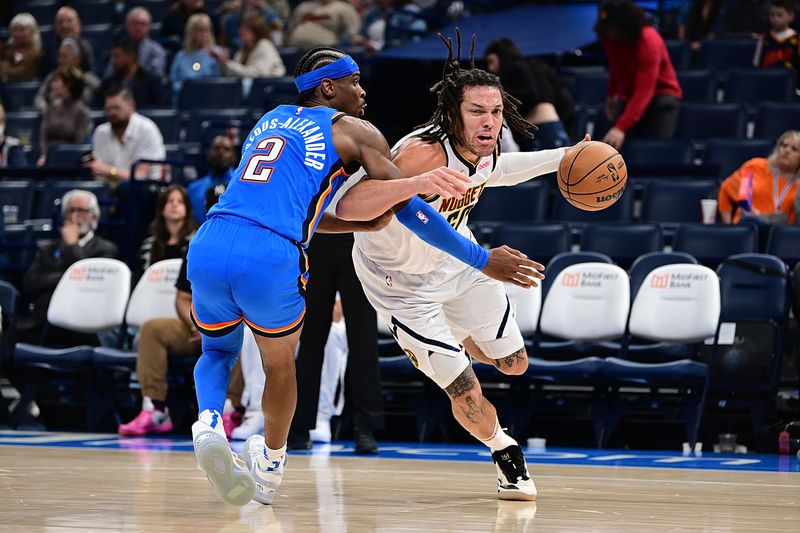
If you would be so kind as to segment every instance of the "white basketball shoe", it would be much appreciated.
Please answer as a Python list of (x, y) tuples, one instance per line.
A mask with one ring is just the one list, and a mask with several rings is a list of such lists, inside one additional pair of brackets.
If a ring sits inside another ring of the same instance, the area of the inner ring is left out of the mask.
[(536, 500), (537, 492), (535, 485), (528, 471), (521, 446), (515, 444), (506, 448), (492, 452), (492, 457), (496, 466), (498, 479), (498, 497), (502, 500), (523, 500), (532, 501)]
[(255, 483), (255, 493), (254, 500), (267, 505), (272, 503), (275, 493), (280, 486), (287, 462), (286, 448), (277, 458), (268, 456), (264, 435), (253, 435), (245, 441), (244, 451), (246, 464)]
[(253, 499), (256, 490), (254, 481), (247, 470), (246, 466), (241, 460), (231, 449), (224, 433), (221, 414), (215, 411), (206, 410), (201, 413), (198, 421), (193, 424), (192, 431), (194, 448), (199, 467), (205, 472), (217, 495), (222, 501), (230, 505), (241, 506)]

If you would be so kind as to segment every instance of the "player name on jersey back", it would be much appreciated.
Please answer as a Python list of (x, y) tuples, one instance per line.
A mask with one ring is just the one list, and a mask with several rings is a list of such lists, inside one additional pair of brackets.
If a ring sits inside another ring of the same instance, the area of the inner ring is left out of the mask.
[(245, 152), (263, 132), (276, 132), (282, 130), (293, 130), (301, 134), (304, 140), (305, 154), (304, 164), (316, 170), (322, 170), (325, 165), (327, 142), (323, 129), (311, 119), (299, 117), (276, 117), (269, 120), (264, 120), (253, 129), (244, 147)]

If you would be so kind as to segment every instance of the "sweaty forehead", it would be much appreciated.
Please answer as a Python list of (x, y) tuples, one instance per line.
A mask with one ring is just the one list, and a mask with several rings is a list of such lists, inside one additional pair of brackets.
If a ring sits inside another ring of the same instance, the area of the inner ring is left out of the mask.
[(502, 95), (499, 88), (490, 86), (478, 86), (474, 87), (465, 87), (463, 95), (463, 102), (466, 104), (473, 104), (488, 108), (491, 107), (502, 106)]

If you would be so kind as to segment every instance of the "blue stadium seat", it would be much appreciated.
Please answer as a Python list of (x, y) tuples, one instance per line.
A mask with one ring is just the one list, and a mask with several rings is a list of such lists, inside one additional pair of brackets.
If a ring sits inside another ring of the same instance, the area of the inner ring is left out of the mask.
[[(796, 225), (774, 225), (771, 229), (769, 235), (766, 249), (766, 253), (778, 257), (792, 267), (800, 261), (800, 226)], [(800, 284), (800, 279), (795, 282)]]
[(598, 252), (609, 256), (620, 266), (627, 269), (640, 255), (652, 252), (659, 252), (663, 247), (663, 236), (660, 226), (651, 224), (633, 224), (629, 225), (601, 224), (593, 224), (586, 227), (583, 233), (581, 244), (581, 250)]
[(243, 106), (241, 80), (237, 78), (197, 78), (195, 79), (188, 79), (183, 82), (180, 93), (180, 110), (198, 110), (231, 108)]
[(4, 224), (13, 224), (20, 223), (31, 218), (35, 191), (35, 182), (32, 180), (4, 180), (0, 182), (0, 206), (2, 206), (2, 215)]
[(27, 12), (34, 16), (39, 25), (45, 25), (52, 24), (57, 10), (60, 6), (60, 2), (56, 0), (28, 0), (24, 2), (17, 2), (11, 5), (15, 6), (14, 13)]
[(765, 101), (790, 102), (793, 96), (795, 87), (794, 74), (793, 70), (783, 69), (735, 69), (731, 71), (725, 84), (724, 97), (726, 102), (754, 105)]
[(677, 72), (677, 77), (683, 93), (683, 102), (699, 102), (710, 103), (716, 101), (716, 79), (710, 70), (684, 70)]
[(97, 198), (102, 210), (104, 203), (108, 203), (110, 199), (110, 189), (108, 183), (101, 181), (52, 180), (45, 183), (39, 194), (39, 197), (34, 208), (34, 217), (37, 219), (51, 219), (60, 220), (61, 199), (69, 190), (78, 189), (87, 190), (93, 192)]
[(6, 135), (13, 136), (19, 138), (22, 144), (29, 144), (38, 145), (39, 135), (40, 113), (35, 111), (16, 111), (16, 112), (6, 112)]
[(730, 103), (724, 104), (711, 104), (691, 103), (687, 102), (681, 105), (678, 124), (675, 137), (696, 140), (705, 140), (711, 138), (741, 138), (745, 137), (746, 115), (743, 105)]
[(297, 99), (298, 94), (293, 77), (279, 77), (277, 78), (258, 78), (254, 79), (246, 103), (249, 109), (258, 112), (262, 115), (278, 105), (285, 104), (291, 104)]
[(503, 222), (520, 223), (539, 222), (546, 219), (548, 198), (551, 190), (546, 179), (539, 178), (511, 187), (489, 187), (484, 189), (478, 203), (469, 215), (470, 221), (483, 222)]
[(293, 75), (296, 66), (301, 58), (304, 54), (305, 50), (301, 48), (292, 46), (285, 46), (277, 48), (286, 69), (287, 75)]
[(553, 196), (551, 214), (551, 220), (555, 221), (576, 223), (581, 224), (586, 223), (609, 222), (625, 222), (631, 219), (632, 214), (634, 197), (633, 190), (628, 184), (626, 190), (618, 200), (610, 206), (602, 210), (596, 211), (588, 211), (582, 210), (571, 205), (559, 192), (555, 192)]
[[(19, 292), (14, 285), (6, 281), (0, 280), (0, 309), (2, 309), (2, 330), (6, 332), (13, 332), (15, 326), (17, 310), (17, 306), (19, 299)], [(0, 339), (0, 370), (6, 374), (7, 368), (11, 360), (13, 349), (13, 334), (5, 334)], [(4, 398), (0, 396), (0, 421), (2, 417), (8, 411)]]
[(524, 253), (534, 260), (545, 265), (550, 259), (557, 255), (570, 250), (571, 244), (571, 233), (568, 227), (562, 224), (541, 224), (539, 225), (504, 225), (497, 228), (492, 237), (492, 246), (507, 245)]
[(725, 72), (735, 68), (744, 68), (751, 67), (756, 47), (756, 39), (749, 38), (723, 38), (704, 41), (700, 52), (698, 67), (708, 69), (714, 70), (718, 72)]
[(0, 236), (0, 271), (2, 278), (19, 286), (25, 273), (32, 263), (36, 250), (36, 243), (32, 227), (25, 224), (7, 224)]
[(606, 99), (608, 82), (608, 73), (604, 71), (598, 72), (588, 72), (576, 73), (574, 83), (573, 98), (576, 103), (591, 105), (604, 104)]
[(690, 42), (685, 39), (667, 39), (665, 42), (673, 67), (677, 70), (689, 68), (690, 64), (691, 52)]
[(727, 225), (702, 225), (686, 224), (678, 228), (674, 247), (675, 251), (685, 252), (693, 256), (703, 265), (715, 268), (725, 259), (732, 255), (742, 253), (752, 253), (757, 251), (758, 236), (756, 227), (749, 224), (731, 226)]
[(778, 388), (782, 354), (786, 341), (786, 331), (789, 314), (789, 270), (781, 259), (767, 254), (737, 254), (724, 261), (717, 270), (720, 281), (722, 301), (720, 324), (735, 323), (735, 342), (721, 341), (718, 335), (706, 358), (711, 369), (711, 399), (718, 407), (746, 413), (751, 417), (755, 437), (760, 436), (760, 430), (773, 403)]
[(191, 112), (186, 132), (185, 142), (200, 142), (207, 145), (215, 135), (222, 134), (229, 134), (228, 128), (234, 128), (240, 139), (242, 133), (246, 135), (247, 131), (242, 132), (246, 122), (249, 122), (246, 109), (242, 108), (234, 108), (230, 109), (196, 109)]
[(654, 223), (667, 222), (681, 223), (686, 222), (701, 222), (700, 200), (710, 198), (716, 198), (717, 182), (708, 180), (690, 180), (680, 181), (652, 180), (644, 186), (644, 193), (641, 210), (641, 221)]
[[(81, 31), (81, 37), (89, 41), (92, 46), (94, 54), (94, 72), (100, 77), (107, 62), (105, 59), (105, 52), (110, 50), (114, 40), (114, 27), (110, 19), (96, 23), (88, 24), (84, 21)], [(102, 4), (104, 7), (113, 9), (113, 3), (109, 4)], [(97, 20), (93, 16), (91, 20)], [(86, 11), (93, 11), (87, 8)]]
[(758, 138), (763, 138), (776, 139), (787, 130), (796, 129), (800, 123), (800, 103), (788, 103), (764, 102), (758, 106), (755, 124), (754, 136)]
[(81, 158), (85, 155), (91, 153), (92, 149), (91, 144), (62, 144), (52, 146), (48, 151), (46, 166), (49, 168), (68, 167), (77, 167), (81, 166)]
[(694, 149), (692, 143), (687, 139), (658, 140), (652, 139), (632, 139), (626, 140), (621, 152), (628, 166), (630, 173), (638, 176), (636, 169), (641, 167), (670, 166), (692, 166)]
[(757, 157), (765, 158), (769, 156), (774, 146), (774, 141), (766, 139), (710, 139), (707, 144), (703, 163), (708, 166), (718, 167), (717, 177), (723, 179), (729, 176), (747, 160)]
[[(83, 27), (94, 25), (102, 25), (116, 22), (116, 2), (112, 0), (71, 0), (69, 4), (79, 12)], [(99, 56), (99, 52), (109, 48), (95, 48), (95, 54)], [(82, 37), (86, 33), (82, 30)], [(95, 44), (93, 40), (92, 44)]]
[(162, 134), (165, 144), (176, 143), (180, 141), (180, 136), (181, 122), (179, 112), (173, 109), (144, 109), (137, 112), (151, 119), (158, 127)]
[(38, 81), (30, 82), (7, 82), (2, 85), (1, 94), (3, 104), (7, 112), (16, 111), (28, 111), (33, 109), (33, 101), (36, 93), (41, 83)]

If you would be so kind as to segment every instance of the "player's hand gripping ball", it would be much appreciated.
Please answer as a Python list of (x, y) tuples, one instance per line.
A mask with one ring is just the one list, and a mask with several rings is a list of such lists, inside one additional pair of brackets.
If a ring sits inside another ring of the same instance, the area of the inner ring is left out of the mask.
[(604, 209), (616, 202), (624, 194), (627, 180), (627, 167), (622, 157), (615, 148), (605, 143), (597, 141), (585, 141), (579, 143), (562, 158), (557, 173), (557, 179), (560, 192), (569, 203), (580, 209), (588, 211), (596, 211)]

